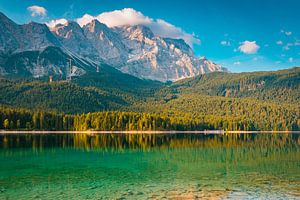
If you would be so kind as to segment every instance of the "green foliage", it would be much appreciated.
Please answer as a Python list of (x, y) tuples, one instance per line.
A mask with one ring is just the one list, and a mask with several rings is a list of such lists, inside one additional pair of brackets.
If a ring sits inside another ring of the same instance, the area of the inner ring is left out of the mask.
[(42, 79), (5, 78), (0, 78), (0, 104), (16, 107), (28, 108), (38, 110), (42, 110), (55, 111), (69, 113), (82, 113), (109, 110), (117, 110), (134, 103), (138, 101), (143, 101), (148, 97), (152, 95), (156, 89), (161, 87), (162, 83), (146, 80), (142, 80), (132, 76), (123, 73), (109, 66), (102, 66), (100, 73), (89, 73), (80, 77), (74, 78), (73, 82), (67, 82), (61, 79), (61, 77), (54, 77), (55, 82), (49, 83), (46, 78)]
[[(1, 124), (0, 128), (10, 129), (31, 130), (168, 130), (171, 128), (169, 119), (158, 115), (153, 114), (126, 112), (101, 112), (82, 114), (72, 115), (68, 115), (51, 112), (38, 111), (34, 112), (24, 109), (17, 109), (1, 107), (0, 112), (0, 120)], [(18, 124), (18, 127), (10, 126), (9, 121), (13, 124)]]
[(293, 68), (291, 69), (272, 72), (263, 72), (241, 73), (237, 74), (233, 73), (221, 73), (217, 72), (201, 75), (197, 77), (179, 81), (170, 86), (169, 91), (171, 90), (186, 94), (197, 94), (213, 96), (236, 97), (250, 97), (265, 101), (266, 100), (271, 101), (296, 103), (300, 101), (300, 68)]
[[(300, 126), (300, 122), (299, 118), (300, 114), (300, 105), (296, 104), (288, 104), (284, 103), (280, 104), (272, 102), (265, 102), (251, 98), (234, 98), (211, 96), (207, 96), (192, 94), (183, 94), (172, 100), (167, 101), (163, 100), (154, 101), (150, 101), (146, 103), (136, 104), (130, 108), (139, 112), (145, 112), (150, 111), (153, 113), (163, 113), (167, 116), (176, 120), (176, 123), (181, 122), (185, 124), (191, 123), (190, 130), (199, 129), (212, 129), (235, 130), (298, 130)], [(194, 127), (198, 124), (202, 124), (202, 127)]]
[[(102, 66), (100, 73), (88, 73), (81, 77), (76, 78), (71, 82), (60, 81), (59, 77), (55, 77), (55, 82), (49, 83), (42, 79), (14, 79), (0, 78), (0, 102), (3, 106), (0, 110), (0, 128), (40, 130), (180, 130), (199, 130), (212, 129), (235, 130), (300, 130), (300, 68), (296, 68), (274, 72), (261, 72), (236, 74), (226, 73), (212, 73), (172, 83), (165, 83), (143, 80), (124, 74), (108, 66)], [(19, 108), (31, 109), (31, 111)]]
[[(117, 130), (136, 130), (140, 131), (151, 130), (214, 130), (218, 129), (229, 130), (300, 130), (300, 121), (297, 117), (299, 114), (284, 108), (281, 110), (274, 110), (266, 105), (264, 112), (252, 116), (248, 115), (217, 115), (192, 112), (177, 112), (172, 110), (168, 111), (162, 110), (161, 114), (157, 113), (125, 112), (99, 112), (83, 114), (70, 115), (51, 112), (38, 111), (34, 112), (23, 109), (16, 109), (0, 107), (0, 129), (25, 130), (74, 130), (78, 131), (91, 130), (116, 131)], [(283, 117), (280, 113), (288, 112)], [(273, 116), (272, 112), (276, 113)], [(225, 102), (224, 106), (227, 106)]]
[(116, 109), (127, 104), (126, 101), (117, 96), (109, 94), (109, 93), (96, 88), (86, 87), (81, 87), (75, 84), (62, 81), (54, 82), (50, 84), (46, 82), (36, 81), (31, 82), (25, 81), (15, 81), (5, 80), (1, 79), (0, 84), (1, 95), (0, 98), (0, 104), (10, 105), (16, 107), (23, 107), (38, 110), (49, 110), (70, 113), (78, 113), (101, 110)]
[(8, 129), (9, 127), (9, 120), (7, 119), (5, 119), (3, 123), (3, 127), (4, 129)]

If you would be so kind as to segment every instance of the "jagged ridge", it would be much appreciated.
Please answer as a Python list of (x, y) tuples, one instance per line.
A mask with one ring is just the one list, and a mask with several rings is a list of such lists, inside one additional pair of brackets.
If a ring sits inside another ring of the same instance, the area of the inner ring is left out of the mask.
[[(123, 72), (142, 78), (163, 81), (172, 81), (215, 71), (226, 71), (226, 69), (204, 58), (197, 58), (194, 54), (192, 49), (181, 39), (162, 38), (153, 34), (153, 33), (148, 27), (140, 25), (132, 26), (125, 26), (110, 28), (96, 20), (94, 20), (85, 26), (81, 27), (75, 22), (70, 21), (65, 24), (59, 24), (49, 29), (46, 25), (33, 22), (23, 25), (18, 25), (1, 13), (0, 14), (0, 74), (18, 73), (18, 70), (11, 70), (11, 66), (7, 66), (7, 58), (16, 57), (20, 52), (37, 51), (44, 51), (47, 47), (52, 46), (59, 48), (65, 53), (71, 57), (75, 57), (85, 63), (89, 63), (94, 70), (96, 70), (96, 64), (102, 63), (110, 65), (118, 69)], [(31, 59), (22, 58), (24, 67), (31, 75), (36, 77), (49, 75), (49, 72), (62, 75), (64, 70), (40, 70), (35, 68), (40, 66), (36, 63), (27, 61)], [(48, 62), (42, 62), (44, 68), (53, 68), (54, 63)], [(86, 69), (79, 66), (78, 70), (82, 70), (78, 75), (86, 73)], [(62, 68), (66, 67), (66, 62), (60, 63)], [(68, 57), (64, 56), (63, 58), (56, 59), (64, 59)]]

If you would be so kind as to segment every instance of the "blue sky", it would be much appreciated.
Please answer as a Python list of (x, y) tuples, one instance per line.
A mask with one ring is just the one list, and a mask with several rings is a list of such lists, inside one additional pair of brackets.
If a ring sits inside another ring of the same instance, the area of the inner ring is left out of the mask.
[[(205, 56), (213, 61), (226, 67), (233, 72), (267, 70), (274, 70), (296, 66), (300, 66), (300, 24), (299, 19), (300, 1), (296, 0), (71, 0), (0, 0), (0, 11), (18, 23), (26, 23), (30, 21), (45, 22), (62, 18), (74, 20), (80, 18), (85, 14), (105, 20), (108, 24), (112, 25), (117, 22), (115, 18), (121, 19), (132, 20), (136, 23), (146, 23), (158, 33), (164, 36), (177, 37), (181, 37), (192, 44), (196, 55), (201, 56)], [(123, 8), (132, 8), (125, 12)], [(98, 15), (105, 12), (107, 15)], [(110, 11), (121, 10), (118, 12), (112, 12)], [(132, 17), (128, 19), (128, 14)]]

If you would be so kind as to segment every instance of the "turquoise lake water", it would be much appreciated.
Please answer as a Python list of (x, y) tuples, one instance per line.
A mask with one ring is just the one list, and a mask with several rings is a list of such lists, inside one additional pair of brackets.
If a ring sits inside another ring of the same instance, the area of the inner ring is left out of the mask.
[(300, 134), (250, 134), (230, 134), (226, 135), (218, 134), (80, 134), (0, 134), (0, 199), (158, 199), (296, 199), (300, 199)]

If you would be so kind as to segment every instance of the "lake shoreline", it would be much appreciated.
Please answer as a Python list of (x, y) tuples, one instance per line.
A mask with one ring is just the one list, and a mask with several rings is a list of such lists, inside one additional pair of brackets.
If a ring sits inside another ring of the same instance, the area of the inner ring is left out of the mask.
[(262, 133), (260, 134), (269, 133), (279, 133), (277, 134), (283, 133), (287, 133), (287, 134), (291, 133), (296, 134), (300, 134), (300, 131), (231, 131), (215, 130), (195, 131), (171, 131), (173, 130), (167, 131), (96, 131), (92, 130), (84, 131), (52, 131), (54, 130), (49, 131), (43, 130), (44, 131), (35, 130), (37, 131), (19, 130), (0, 130), (0, 134), (236, 134), (243, 133), (241, 134), (254, 133)]

